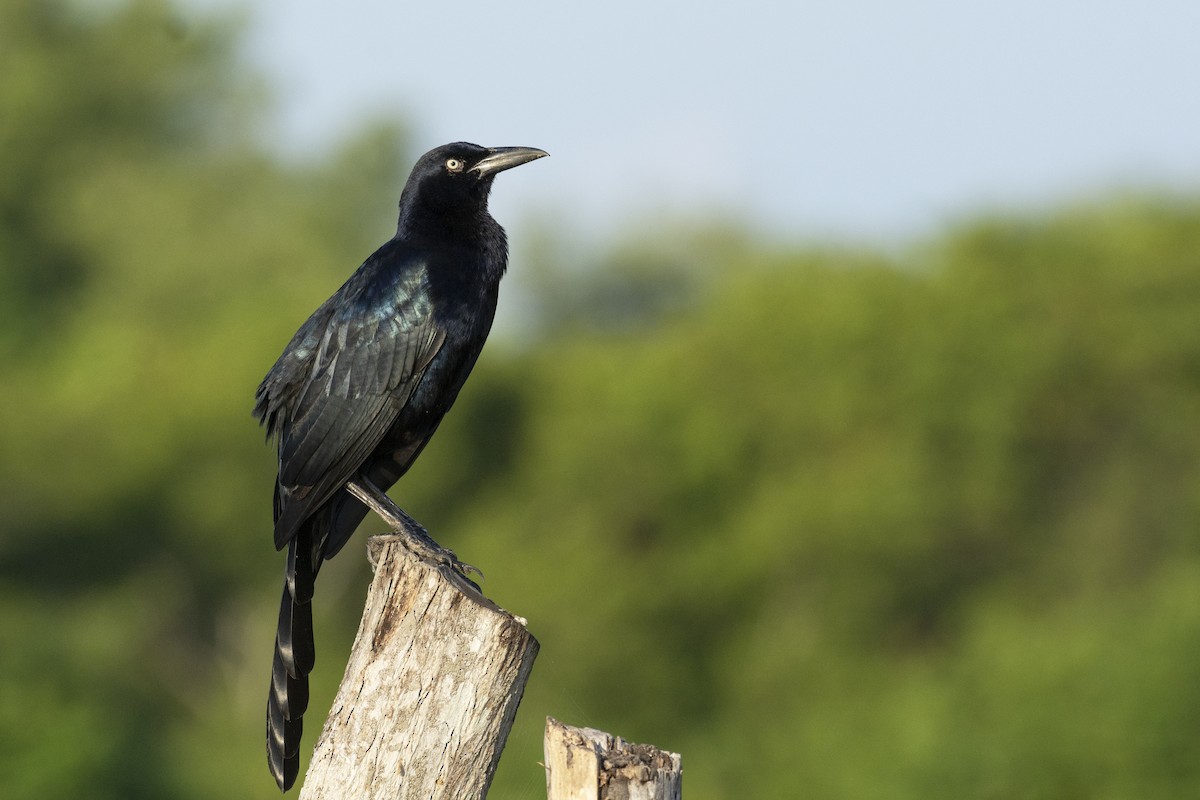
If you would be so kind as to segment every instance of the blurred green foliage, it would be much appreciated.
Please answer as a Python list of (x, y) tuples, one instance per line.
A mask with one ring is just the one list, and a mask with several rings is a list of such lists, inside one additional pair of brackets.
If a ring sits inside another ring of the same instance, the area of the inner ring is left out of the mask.
[[(967, 224), (903, 255), (761, 244), (725, 225), (634, 240), (597, 255), (546, 243), (530, 269), (541, 327), (525, 345), (495, 341), (423, 459), (393, 494), (487, 576), (486, 591), (529, 621), (543, 648), (491, 796), (542, 797), (541, 726), (546, 713), (683, 752), (689, 797), (1177, 798), (1200, 790), (1200, 249), (1200, 201), (1147, 198)], [(86, 6), (48, 0), (13, 0), (0, 10), (0, 483), (0, 797), (176, 798), (277, 796), (263, 759), (263, 714), (281, 561), (270, 545), (271, 456), (248, 414), (253, 388), (297, 325), (390, 230), (398, 189), (412, 155), (401, 127), (377, 124), (315, 165), (284, 164), (255, 136), (254, 108), (266, 95), (236, 56), (236, 20), (194, 21), (153, 0)], [(328, 708), (360, 610), (367, 569), (354, 546), (321, 573), (315, 709)], [(555, 259), (589, 268), (554, 270)]]

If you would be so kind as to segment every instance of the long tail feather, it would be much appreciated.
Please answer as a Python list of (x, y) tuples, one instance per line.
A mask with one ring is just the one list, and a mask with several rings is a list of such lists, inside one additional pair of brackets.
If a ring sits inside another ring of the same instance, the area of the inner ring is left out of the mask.
[(311, 602), (316, 571), (314, 562), (319, 556), (314, 553), (311, 523), (304, 526), (289, 544), (287, 575), (282, 594), (267, 710), (267, 749), (269, 766), (281, 790), (286, 791), (294, 784), (299, 772), (299, 747), (303, 729), (302, 718), (309, 701), (308, 676), (315, 664), (315, 646), (313, 634)]

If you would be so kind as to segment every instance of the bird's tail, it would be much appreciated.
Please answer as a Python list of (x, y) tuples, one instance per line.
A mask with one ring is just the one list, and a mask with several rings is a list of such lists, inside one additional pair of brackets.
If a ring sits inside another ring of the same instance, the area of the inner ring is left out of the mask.
[(311, 520), (303, 524), (289, 544), (286, 579), (283, 590), (277, 631), (267, 712), (267, 750), (269, 766), (281, 790), (286, 791), (295, 783), (299, 768), (299, 748), (302, 732), (302, 718), (309, 701), (308, 675), (312, 671), (315, 659), (311, 604), (315, 576), (321, 560), (319, 538), (315, 536), (316, 521)]

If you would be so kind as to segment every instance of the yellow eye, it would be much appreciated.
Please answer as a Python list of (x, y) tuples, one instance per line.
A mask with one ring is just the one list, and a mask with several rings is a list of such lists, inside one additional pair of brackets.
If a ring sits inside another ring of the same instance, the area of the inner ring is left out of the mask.
[(461, 159), (455, 158), (450, 158), (445, 163), (446, 168), (449, 172), (454, 173), (461, 172), (465, 166), (465, 162)]

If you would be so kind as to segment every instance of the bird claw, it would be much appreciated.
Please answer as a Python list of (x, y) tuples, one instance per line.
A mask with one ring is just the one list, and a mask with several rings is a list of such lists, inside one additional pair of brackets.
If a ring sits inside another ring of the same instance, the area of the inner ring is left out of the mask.
[(447, 549), (443, 551), (448, 555), (450, 562), (448, 566), (456, 572), (464, 577), (469, 579), (472, 574), (476, 575), (481, 579), (485, 579), (484, 573), (477, 567), (458, 560), (453, 551)]
[(407, 549), (427, 562), (438, 565), (442, 572), (462, 589), (470, 588), (481, 595), (481, 589), (469, 578), (472, 573), (484, 577), (480, 569), (460, 561), (452, 550), (440, 546), (422, 525), (403, 511), (383, 492), (364, 477), (347, 482), (347, 488), (350, 493), (374, 511), (390, 525), (393, 535), (398, 537)]
[(468, 581), (477, 590), (479, 589), (469, 577), (473, 574), (484, 577), (483, 573), (479, 568), (461, 561), (453, 550), (438, 545), (423, 528), (418, 530), (407, 530), (403, 532), (406, 547), (423, 559), (445, 568), (454, 575), (459, 576)]
[(430, 540), (433, 545), (432, 559), (461, 577), (470, 580), (473, 573), (482, 579), (484, 575), (480, 569), (470, 564), (460, 561), (453, 550), (439, 546)]
[(445, 577), (462, 591), (471, 594), (476, 594), (482, 597), (482, 588), (470, 577), (472, 573), (476, 573), (482, 580), (483, 576), (482, 571), (472, 565), (460, 561), (454, 552), (448, 548), (444, 548), (433, 543), (435, 553), (432, 560), (439, 564), (439, 569)]

